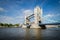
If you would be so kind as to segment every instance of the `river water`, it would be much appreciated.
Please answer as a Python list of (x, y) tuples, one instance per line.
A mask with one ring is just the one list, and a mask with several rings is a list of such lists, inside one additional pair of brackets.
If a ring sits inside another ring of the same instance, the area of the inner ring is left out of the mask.
[(60, 28), (52, 28), (44, 29), (34, 28), (36, 29), (32, 28), (31, 29), (25, 28), (0, 28), (0, 40), (60, 40)]

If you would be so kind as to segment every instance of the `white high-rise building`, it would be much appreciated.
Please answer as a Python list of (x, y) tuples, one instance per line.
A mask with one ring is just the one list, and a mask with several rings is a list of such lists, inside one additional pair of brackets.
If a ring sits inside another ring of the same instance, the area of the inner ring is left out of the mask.
[(40, 21), (41, 23), (42, 15), (42, 9), (38, 6), (37, 5), (34, 9), (34, 22), (31, 27), (32, 28), (40, 28), (39, 23)]
[[(34, 9), (34, 16), (33, 14), (34, 18), (34, 23), (30, 25), (32, 26), (29, 28), (40, 28), (38, 25), (40, 21), (41, 23), (42, 15), (42, 9), (38, 6), (37, 5)], [(25, 18), (25, 24), (27, 23), (31, 23), (30, 22), (29, 20), (31, 19), (26, 19), (26, 15)]]
[(38, 22), (41, 21), (42, 13), (42, 9), (38, 6), (37, 5), (35, 9), (34, 7), (34, 14), (35, 22), (34, 20), (35, 24), (36, 24), (40, 23)]

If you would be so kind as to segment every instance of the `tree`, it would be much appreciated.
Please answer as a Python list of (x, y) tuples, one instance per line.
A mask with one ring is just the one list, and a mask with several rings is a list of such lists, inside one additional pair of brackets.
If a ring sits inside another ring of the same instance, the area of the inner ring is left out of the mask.
[(3, 26), (3, 23), (0, 23), (0, 26)]
[(12, 27), (14, 25), (12, 24), (8, 24), (8, 27)]
[(6, 23), (3, 25), (6, 27), (8, 27), (8, 24)]
[(19, 27), (19, 24), (15, 24), (15, 26)]

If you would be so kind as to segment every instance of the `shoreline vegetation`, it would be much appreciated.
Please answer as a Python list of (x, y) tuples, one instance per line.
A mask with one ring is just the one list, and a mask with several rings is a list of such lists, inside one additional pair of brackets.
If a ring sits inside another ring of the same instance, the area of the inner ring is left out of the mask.
[[(0, 23), (0, 28), (22, 28), (22, 24), (12, 24), (4, 23)], [(58, 25), (58, 28), (60, 28), (60, 25)]]
[(19, 24), (12, 24), (4, 23), (0, 23), (0, 28), (16, 28), (22, 26)]
[(60, 26), (58, 26), (59, 27), (60, 29)]

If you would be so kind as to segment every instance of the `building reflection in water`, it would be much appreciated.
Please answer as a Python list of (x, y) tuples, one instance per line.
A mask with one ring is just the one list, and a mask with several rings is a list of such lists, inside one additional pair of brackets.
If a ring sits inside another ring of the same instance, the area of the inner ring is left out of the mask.
[(34, 28), (36, 29), (30, 28), (32, 29), (26, 29), (26, 31), (25, 40), (41, 40), (41, 29), (39, 28)]
[(26, 28), (25, 40), (30, 40), (30, 32), (29, 34), (30, 30), (29, 32), (30, 29)]

